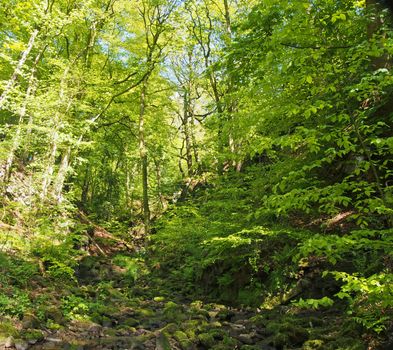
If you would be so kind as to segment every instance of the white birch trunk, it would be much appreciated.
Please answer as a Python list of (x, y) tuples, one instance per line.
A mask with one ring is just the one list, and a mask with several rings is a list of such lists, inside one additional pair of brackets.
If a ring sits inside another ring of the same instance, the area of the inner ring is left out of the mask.
[(10, 92), (14, 86), (16, 82), (17, 77), (22, 74), (22, 69), (34, 45), (37, 36), (39, 32), (36, 28), (31, 35), (26, 49), (23, 53), (14, 71), (12, 76), (8, 82), (3, 92), (0, 97), (0, 109), (2, 109)]

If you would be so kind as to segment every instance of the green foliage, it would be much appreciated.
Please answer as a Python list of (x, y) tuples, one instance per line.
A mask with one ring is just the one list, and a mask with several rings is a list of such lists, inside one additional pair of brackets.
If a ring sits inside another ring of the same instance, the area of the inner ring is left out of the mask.
[(379, 333), (385, 330), (391, 319), (393, 312), (393, 293), (391, 288), (393, 281), (393, 274), (389, 273), (380, 273), (365, 277), (359, 275), (358, 273), (354, 274), (350, 274), (343, 272), (331, 272), (336, 278), (344, 283), (340, 292), (336, 294), (339, 298), (348, 300), (351, 308), (349, 312), (355, 321), (361, 324), (366, 328)]
[(125, 277), (131, 281), (132, 282), (134, 282), (145, 272), (144, 261), (142, 258), (126, 256), (127, 255), (123, 255), (117, 254), (113, 259), (113, 263), (116, 265), (125, 269)]
[(32, 303), (27, 292), (19, 289), (10, 287), (8, 291), (0, 293), (0, 314), (2, 315), (22, 317), (26, 311), (27, 311), (32, 307)]
[(304, 300), (301, 298), (297, 301), (292, 303), (295, 305), (301, 308), (310, 308), (314, 309), (325, 308), (332, 306), (334, 303), (334, 301), (328, 297), (324, 296), (326, 297), (324, 297), (320, 299), (308, 299)]
[(87, 300), (81, 297), (75, 296), (76, 295), (72, 295), (65, 297), (61, 300), (61, 304), (62, 310), (66, 318), (71, 319), (85, 319), (89, 313), (89, 304)]
[[(85, 214), (118, 238), (133, 239), (137, 250), (148, 240), (141, 227), (146, 207), (153, 222), (149, 264), (153, 272), (148, 276), (142, 254), (111, 256), (119, 283), (133, 284), (145, 277), (163, 278), (174, 291), (226, 302), (259, 306), (284, 302), (283, 296), (294, 290), (299, 292), (297, 308), (330, 308), (334, 296), (346, 301), (349, 315), (363, 327), (382, 334), (392, 314), (393, 134), (392, 25), (386, 13), (364, 1), (232, 1), (137, 1), (55, 1), (46, 8), (38, 1), (14, 0), (0, 10), (0, 184), (1, 195), (0, 242), (0, 314), (21, 317), (31, 308), (43, 309), (49, 300), (30, 300), (31, 280), (68, 288), (77, 286), (74, 270), (84, 253), (78, 248), (91, 240), (98, 251), (101, 237), (88, 236)], [(62, 295), (62, 310), (68, 319), (88, 319), (99, 313), (107, 299), (123, 297), (112, 281), (102, 280), (97, 286), (96, 295)], [(288, 337), (279, 330), (274, 342), (283, 348)], [(324, 285), (303, 290), (295, 287), (317, 280)], [(199, 340), (211, 347), (210, 333)]]

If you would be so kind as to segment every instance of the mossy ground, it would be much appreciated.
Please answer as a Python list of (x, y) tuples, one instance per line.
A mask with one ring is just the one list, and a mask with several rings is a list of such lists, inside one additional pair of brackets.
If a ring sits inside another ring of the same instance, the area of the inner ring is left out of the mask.
[(63, 282), (63, 287), (52, 283), (52, 289), (47, 289), (44, 284), (38, 289), (28, 291), (28, 295), (35, 295), (41, 303), (30, 300), (31, 305), (26, 311), (16, 316), (3, 317), (0, 326), (0, 337), (4, 346), (6, 339), (13, 336), (16, 346), (20, 338), (22, 345), (38, 350), (43, 349), (115, 349), (119, 348), (142, 349), (177, 349), (192, 350), (213, 349), (217, 350), (234, 349), (250, 350), (257, 349), (351, 350), (366, 349), (368, 338), (364, 330), (349, 327), (340, 311), (306, 311), (291, 305), (282, 305), (269, 310), (247, 307), (236, 307), (200, 300), (192, 300), (192, 295), (179, 296), (173, 288), (173, 282), (166, 286), (166, 281), (141, 261), (141, 255), (129, 255), (130, 259), (139, 259), (140, 271), (138, 278), (129, 278), (129, 271), (117, 268), (115, 257), (89, 257), (81, 261), (76, 272), (76, 281)]

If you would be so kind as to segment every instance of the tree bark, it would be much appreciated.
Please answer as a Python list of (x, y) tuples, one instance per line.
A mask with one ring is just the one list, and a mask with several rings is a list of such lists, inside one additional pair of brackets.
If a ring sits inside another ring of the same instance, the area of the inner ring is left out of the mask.
[(36, 29), (32, 32), (26, 49), (23, 53), (14, 71), (3, 92), (0, 97), (0, 110), (2, 109), (5, 103), (10, 92), (14, 86), (18, 77), (22, 73), (22, 69), (30, 53), (34, 46), (35, 41), (39, 31), (40, 30)]
[(148, 162), (146, 145), (145, 140), (145, 114), (146, 100), (147, 82), (147, 78), (142, 84), (140, 98), (139, 123), (139, 150), (141, 162), (142, 181), (143, 201), (143, 214), (145, 234), (149, 232), (150, 222), (150, 210), (149, 206), (148, 185)]
[(12, 145), (7, 158), (6, 162), (4, 166), (3, 181), (5, 185), (9, 181), (11, 174), (11, 170), (15, 157), (15, 153), (19, 147), (21, 143), (21, 138), (23, 127), (24, 120), (27, 113), (27, 108), (30, 98), (35, 95), (36, 85), (36, 80), (35, 75), (37, 66), (40, 60), (45, 49), (37, 55), (32, 68), (31, 69), (28, 85), (25, 96), (23, 104), (19, 111), (19, 119), (16, 132), (13, 139)]

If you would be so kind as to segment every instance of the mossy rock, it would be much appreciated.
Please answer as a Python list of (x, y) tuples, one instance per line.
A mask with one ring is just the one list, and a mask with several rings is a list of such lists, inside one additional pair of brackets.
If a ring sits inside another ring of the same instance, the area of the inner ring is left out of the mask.
[(209, 303), (210, 304), (206, 304), (205, 307), (206, 310), (211, 311), (215, 310), (216, 311), (227, 310), (227, 307), (224, 305), (223, 304)]
[(324, 324), (324, 322), (322, 318), (314, 317), (306, 317), (308, 318), (304, 318), (301, 320), (301, 324), (306, 327), (311, 327), (309, 326), (316, 327), (322, 327)]
[(266, 329), (269, 334), (272, 334), (271, 338), (271, 342), (276, 346), (294, 345), (296, 346), (301, 345), (308, 340), (309, 336), (308, 331), (301, 327), (287, 322), (281, 323), (273, 322), (267, 323)]
[(251, 323), (252, 323), (259, 327), (265, 327), (267, 325), (268, 321), (265, 315), (256, 315), (251, 318), (250, 319)]
[(153, 310), (145, 308), (141, 309), (140, 308), (137, 312), (138, 315), (145, 317), (151, 317), (155, 316), (155, 312)]
[(199, 310), (203, 308), (203, 302), (200, 300), (196, 300), (190, 303), (190, 308), (193, 309)]
[(190, 320), (192, 321), (187, 321), (182, 324), (181, 328), (182, 330), (192, 342), (196, 340), (196, 332), (198, 324), (198, 322), (193, 322), (196, 320)]
[(319, 339), (315, 339), (313, 340), (309, 340), (304, 343), (302, 347), (303, 350), (316, 350), (323, 349), (324, 343), (324, 341)]
[(169, 341), (168, 337), (163, 333), (159, 333), (156, 338), (156, 350), (171, 350), (172, 348)]
[(326, 350), (366, 350), (368, 347), (359, 340), (352, 338), (345, 338), (347, 337), (342, 338), (338, 337), (337, 340), (328, 343), (323, 349)]
[(169, 334), (173, 334), (177, 331), (179, 327), (174, 323), (170, 323), (168, 324), (160, 330), (162, 333)]
[(239, 345), (239, 341), (236, 339), (227, 335), (225, 335), (219, 345), (219, 346), (223, 346), (227, 347), (224, 349), (234, 349), (238, 347)]
[(122, 323), (123, 325), (131, 327), (135, 327), (139, 325), (140, 323), (141, 322), (136, 319), (131, 317), (129, 318), (127, 318), (122, 321)]
[(188, 337), (187, 334), (181, 331), (177, 331), (174, 333), (174, 337), (180, 345), (182, 349), (186, 350), (190, 350), (194, 348), (194, 346), (192, 342)]
[[(41, 322), (38, 318), (38, 317), (31, 313), (27, 313), (23, 316), (22, 323), (22, 327), (25, 329), (33, 329), (40, 328), (41, 324)], [(63, 319), (63, 317), (61, 312), (60, 311), (61, 319), (62, 321)], [(60, 323), (56, 321), (57, 320), (54, 320), (58, 323)]]
[(136, 328), (135, 327), (123, 324), (116, 326), (116, 334), (121, 335), (121, 334), (134, 333), (136, 332)]
[[(60, 325), (64, 325), (66, 322), (66, 321), (62, 312), (58, 307), (55, 306), (51, 306), (45, 310), (45, 317), (47, 320), (51, 320), (55, 323)], [(34, 327), (28, 327), (31, 328), (36, 328)]]
[(260, 346), (256, 345), (242, 345), (240, 349), (241, 350), (260, 350), (261, 348)]
[(181, 305), (179, 305), (172, 301), (167, 301), (169, 302), (165, 303), (165, 307), (164, 305), (165, 310), (170, 309), (175, 309), (182, 308)]
[(106, 328), (104, 332), (105, 336), (111, 337), (115, 337), (117, 334), (117, 330), (114, 328)]
[(27, 340), (28, 341), (36, 340), (38, 341), (43, 340), (45, 336), (42, 330), (36, 329), (28, 329), (21, 333), (23, 339)]
[(152, 299), (156, 302), (163, 302), (165, 301), (165, 297), (161, 296), (157, 296)]
[(198, 335), (197, 338), (200, 344), (208, 348), (212, 348), (213, 346), (216, 342), (213, 335), (209, 333), (202, 333)]
[(172, 302), (168, 302), (165, 306), (164, 311), (165, 318), (170, 321), (175, 322), (179, 322), (183, 321), (187, 319), (187, 316), (185, 315), (183, 307)]
[(281, 348), (286, 347), (291, 344), (290, 343), (289, 336), (286, 334), (282, 333), (278, 333), (273, 336), (269, 337), (268, 342), (269, 344), (275, 346), (273, 347)]
[(181, 329), (184, 330), (190, 329), (190, 328), (195, 330), (196, 329), (197, 329), (201, 322), (198, 320), (185, 320), (181, 325)]
[(224, 321), (228, 321), (236, 314), (232, 311), (227, 309), (222, 309), (220, 310), (219, 310), (216, 316), (217, 319)]
[(227, 332), (221, 329), (213, 329), (208, 332), (208, 333), (212, 335), (215, 340), (223, 340), (224, 338), (227, 334)]
[(109, 317), (105, 316), (101, 316), (101, 317), (96, 318), (98, 319), (93, 318), (93, 320), (95, 320), (104, 327), (111, 327), (112, 325), (112, 321)]

